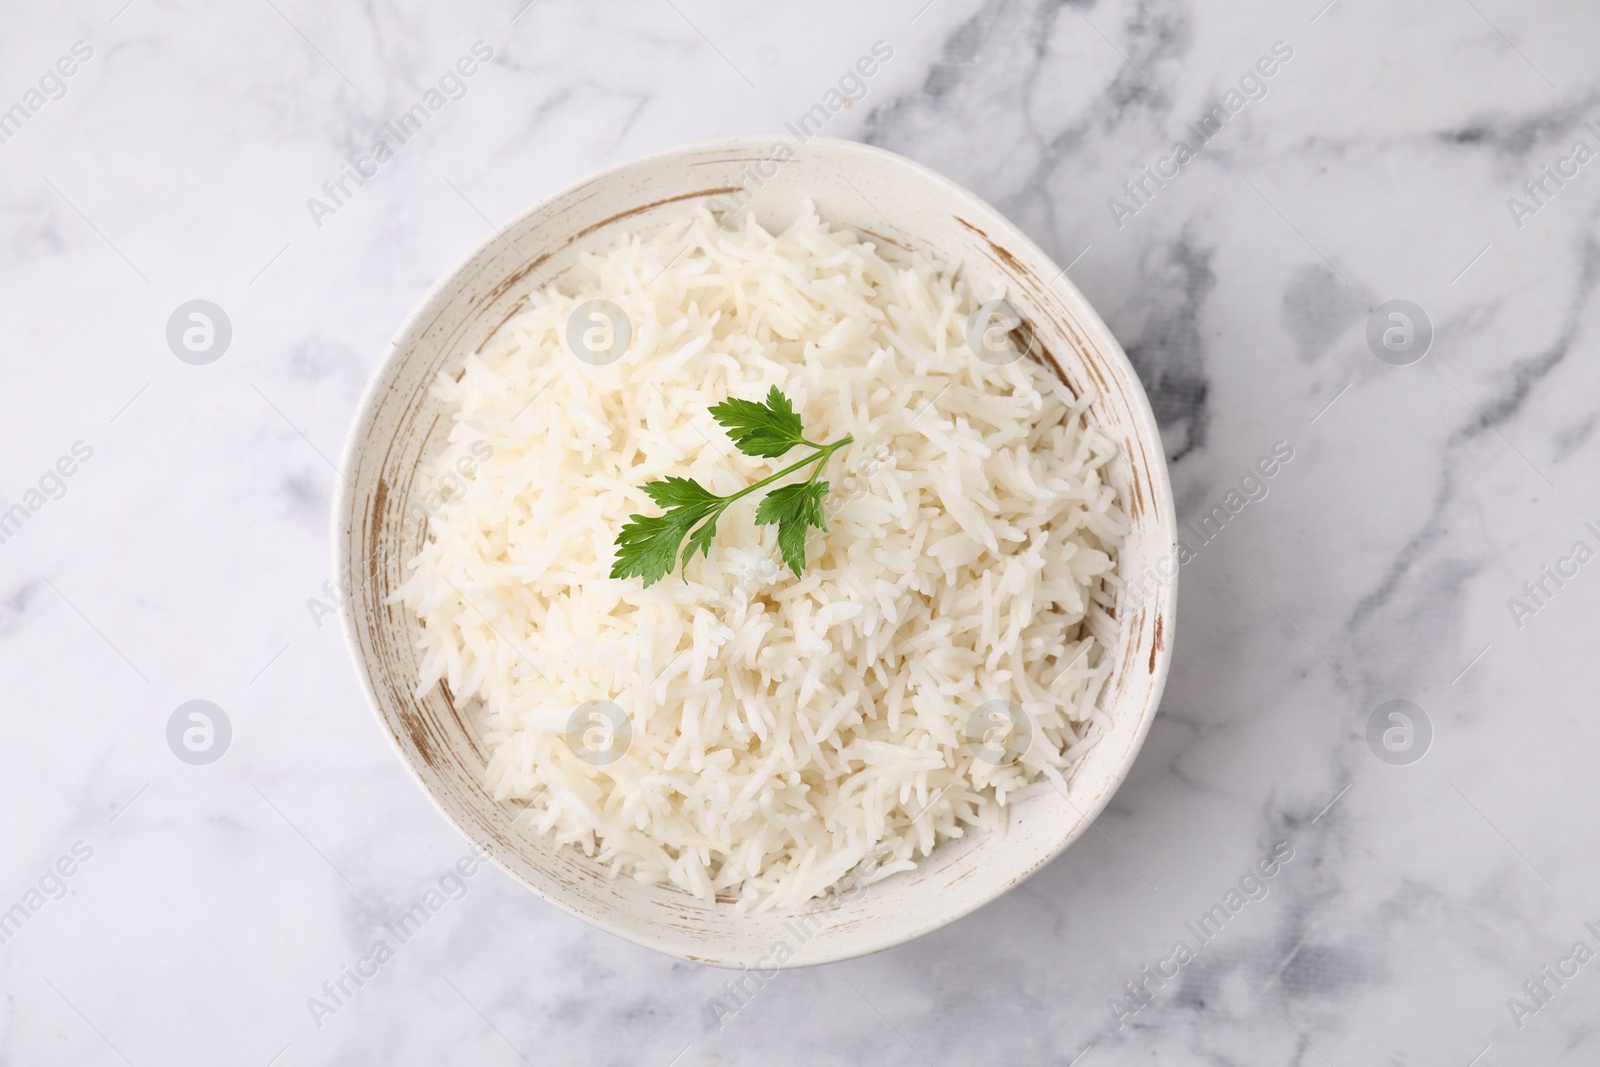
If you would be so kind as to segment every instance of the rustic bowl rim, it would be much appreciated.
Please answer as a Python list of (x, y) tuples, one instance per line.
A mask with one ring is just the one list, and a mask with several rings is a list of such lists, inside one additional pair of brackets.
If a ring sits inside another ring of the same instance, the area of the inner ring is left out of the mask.
[[(363, 433), (394, 368), (410, 354), (401, 341), (414, 335), (425, 315), (455, 286), (468, 267), (503, 240), (504, 235), (536, 213), (618, 173), (652, 164), (665, 165), (695, 153), (769, 150), (782, 134), (741, 134), (683, 143), (608, 166), (539, 198), (465, 253), (419, 297), (397, 330), (361, 393), (340, 456), (340, 472), (352, 471), (369, 440)], [(1164, 693), (1172, 658), (1178, 569), (1171, 576), (1161, 575), (1153, 599), (1157, 635), (1150, 659), (1150, 685), (1122, 761), (1112, 771), (1102, 792), (1081, 809), (1082, 817), (1021, 875), (978, 901), (897, 929), (893, 938), (861, 938), (830, 953), (772, 966), (783, 969), (841, 961), (896, 947), (940, 929), (997, 900), (1053, 860), (1087, 832), (1126, 780), (1151, 728)], [(1150, 480), (1151, 509), (1160, 519), (1171, 558), (1176, 559), (1177, 529), (1170, 477), (1158, 423), (1135, 369), (1103, 320), (1061, 269), (1047, 285), (1065, 287), (1068, 303), (1076, 305), (1076, 323), (1097, 333), (1099, 354), (1115, 363), (1132, 389), (1123, 390), (1140, 441), (1157, 457), (1143, 467)], [(847, 155), (859, 153), (881, 157), (964, 202), (1005, 238), (1005, 246), (1023, 249), (1043, 263), (1054, 266), (1052, 258), (995, 207), (944, 175), (897, 153), (864, 143), (818, 136), (805, 140), (804, 146)], [(346, 597), (340, 615), (341, 629), (369, 707), (406, 771), (447, 822), (479, 849), (486, 848), (451, 812), (406, 751), (388, 721), (357, 637), (352, 597)], [(496, 866), (544, 900), (587, 923), (630, 942), (678, 958), (730, 967), (752, 967), (755, 962), (692, 956), (648, 929), (622, 921), (623, 908), (582, 910), (553, 895), (487, 850)], [(333, 560), (337, 577), (356, 563), (347, 552), (355, 489), (349, 478), (338, 479), (332, 509)], [(1128, 621), (1119, 617), (1119, 625), (1125, 633)]]

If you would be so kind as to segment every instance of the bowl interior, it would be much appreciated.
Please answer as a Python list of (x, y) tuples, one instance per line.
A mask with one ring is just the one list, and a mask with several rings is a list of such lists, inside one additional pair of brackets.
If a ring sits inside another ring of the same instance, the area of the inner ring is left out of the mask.
[(691, 146), (624, 165), (559, 194), (512, 223), (436, 287), (401, 330), (362, 402), (347, 448), (334, 528), (337, 563), (350, 582), (344, 622), (357, 667), (384, 727), (424, 789), (452, 822), (527, 886), (571, 913), (632, 941), (682, 958), (763, 969), (839, 960), (904, 942), (972, 911), (1034, 872), (1084, 831), (1120, 783), (1146, 734), (1164, 686), (1174, 619), (1175, 583), (1164, 578), (1151, 595), (1123, 600), (1119, 631), (1106, 636), (1114, 667), (1103, 701), (1113, 726), (1075, 770), (1067, 796), (1044, 792), (1016, 804), (1005, 836), (982, 834), (943, 844), (915, 871), (895, 875), (824, 911), (738, 913), (731, 904), (706, 904), (677, 890), (609, 876), (597, 863), (514, 822), (517, 806), (495, 802), (483, 785), (487, 753), (467, 713), (442, 684), (416, 697), (418, 622), (403, 606), (387, 602), (426, 531), (415, 519), (425, 465), (444, 447), (450, 421), (428, 390), (439, 370), (452, 371), (547, 281), (559, 285), (576, 267), (577, 251), (662, 224), (695, 199), (752, 211), (765, 226), (784, 226), (808, 195), (826, 220), (908, 248), (960, 259), (965, 270), (1002, 283), (1042, 353), (1074, 393), (1094, 395), (1088, 417), (1120, 447), (1108, 474), (1133, 522), (1117, 573), (1128, 583), (1165, 571), (1176, 541), (1173, 507), (1159, 435), (1139, 380), (1102, 322), (1055, 265), (998, 213), (948, 181), (896, 155), (849, 142), (748, 137)]

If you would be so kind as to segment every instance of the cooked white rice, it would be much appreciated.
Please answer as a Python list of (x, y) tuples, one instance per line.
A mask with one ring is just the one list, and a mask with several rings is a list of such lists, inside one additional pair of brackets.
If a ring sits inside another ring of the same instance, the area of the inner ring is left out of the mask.
[[(428, 536), (398, 597), (422, 619), (420, 692), (444, 679), (460, 700), (481, 700), (494, 795), (522, 803), (539, 830), (597, 857), (614, 872), (747, 906), (791, 908), (826, 892), (851, 871), (876, 879), (911, 867), (940, 841), (980, 828), (1000, 832), (1020, 789), (1049, 780), (1058, 787), (1104, 726), (1097, 702), (1112, 665), (1101, 649), (1114, 631), (1103, 582), (1129, 524), (1102, 472), (1115, 447), (1082, 419), (1083, 404), (1031, 358), (997, 366), (976, 358), (964, 341), (969, 315), (998, 293), (973, 292), (960, 273), (824, 224), (809, 206), (784, 233), (722, 227), (703, 209), (583, 261), (592, 279), (573, 296), (545, 289), (434, 391), (455, 417), (448, 449), (429, 473)], [(719, 524), (712, 552), (652, 586), (609, 578), (617, 532), (631, 513), (660, 513), (639, 487), (667, 475), (690, 477), (725, 495), (801, 457), (766, 460), (739, 454), (707, 410), (726, 397), (760, 399), (775, 384), (794, 401), (811, 441), (855, 437), (823, 474), (833, 484), (827, 533), (811, 531), (802, 578), (782, 566), (772, 526), (752, 522), (759, 493), (735, 503)], [(633, 336), (621, 360), (601, 367), (575, 358), (565, 339), (573, 308), (596, 299), (624, 308)], [(567, 734), (574, 708), (610, 701), (628, 718), (601, 759)], [(977, 742), (993, 700), (1022, 708), (1029, 747), (1010, 763)]]

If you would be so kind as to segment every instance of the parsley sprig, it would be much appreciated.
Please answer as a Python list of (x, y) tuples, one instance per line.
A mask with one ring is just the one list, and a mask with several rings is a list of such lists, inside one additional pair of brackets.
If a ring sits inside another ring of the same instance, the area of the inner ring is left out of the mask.
[(802, 423), (790, 400), (774, 385), (763, 402), (731, 398), (709, 409), (743, 454), (774, 459), (802, 446), (814, 450), (805, 458), (728, 496), (715, 495), (693, 479), (673, 476), (641, 487), (665, 513), (658, 516), (632, 515), (615, 539), (618, 552), (610, 576), (614, 578), (643, 577), (645, 588), (669, 574), (679, 562), (686, 566), (697, 549), (707, 557), (722, 513), (735, 501), (813, 464), (809, 479), (772, 490), (758, 505), (755, 522), (778, 525), (778, 545), (785, 561), (798, 578), (805, 564), (805, 539), (808, 528), (827, 529), (822, 505), (830, 484), (818, 479), (830, 455), (854, 441), (850, 436), (822, 445), (805, 439)]

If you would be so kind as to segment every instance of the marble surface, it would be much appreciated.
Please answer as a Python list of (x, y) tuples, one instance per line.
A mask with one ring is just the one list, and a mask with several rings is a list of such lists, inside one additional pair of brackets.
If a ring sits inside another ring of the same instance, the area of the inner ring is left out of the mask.
[[(95, 2), (7, 8), (0, 121), (0, 311), (6, 323), (0, 510), (22, 505), (0, 546), (0, 658), (6, 683), (0, 907), (14, 917), (0, 952), (0, 1064), (810, 1064), (1535, 1065), (1600, 1063), (1600, 876), (1593, 671), (1600, 570), (1574, 543), (1600, 548), (1595, 340), (1600, 196), (1600, 84), (1592, 54), (1600, 10), (1503, 0), (1063, 3), (950, 0), (757, 6), (699, 1), (320, 5), (297, 0)], [(596, 169), (691, 139), (780, 128), (814, 105), (880, 39), (894, 55), (825, 132), (898, 150), (962, 182), (1006, 212), (1062, 263), (1130, 351), (1162, 421), (1181, 516), (1229, 520), (1183, 567), (1175, 668), (1146, 750), (1094, 833), (1005, 898), (938, 934), (867, 959), (780, 976), (715, 1023), (729, 973), (663, 959), (569, 919), (490, 867), (450, 876), (467, 847), (414, 785), (374, 726), (328, 608), (331, 469), (360, 390), (413, 302), (498, 222)], [(1395, 299), (1420, 306), (1436, 336), (1422, 361), (1379, 360), (1367, 340), (1374, 309)], [(180, 361), (166, 338), (175, 309), (198, 298), (224, 309), (232, 341), (213, 363)], [(177, 708), (198, 699), (223, 709), (232, 737), (215, 763), (180, 761), (167, 738)], [(444, 80), (451, 97), (388, 161), (361, 165), (378, 128)], [(1279, 441), (1294, 452), (1257, 498), (1230, 508), (1230, 492)], [(433, 890), (445, 903), (405, 940), (384, 926)], [(350, 164), (377, 170), (334, 202), (323, 192)], [(1190, 929), (1217, 904), (1229, 921), (1207, 939)], [(450, 75), (480, 40), (493, 57)], [(1278, 850), (1272, 879), (1247, 877)]]

